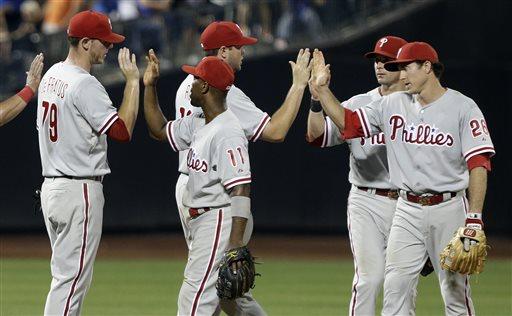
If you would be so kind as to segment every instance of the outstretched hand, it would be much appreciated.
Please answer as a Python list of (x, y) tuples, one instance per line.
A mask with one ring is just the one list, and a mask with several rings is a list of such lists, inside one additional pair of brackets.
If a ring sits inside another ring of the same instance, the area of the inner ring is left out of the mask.
[(146, 70), (145, 70), (143, 78), (143, 82), (145, 86), (152, 86), (156, 85), (156, 83), (159, 77), (159, 61), (153, 49), (150, 49), (147, 56), (146, 55), (147, 66)]
[(136, 81), (138, 82), (140, 74), (136, 62), (136, 58), (135, 54), (131, 54), (128, 48), (124, 47), (119, 50), (118, 59), (119, 65), (122, 72), (127, 82), (128, 81)]
[(304, 49), (300, 49), (296, 61), (297, 62), (289, 61), (290, 66), (291, 64), (293, 79), (293, 84), (299, 86), (297, 87), (303, 88), (307, 86), (311, 71), (312, 65), (310, 58), (310, 52), (308, 48)]
[(331, 76), (330, 69), (330, 65), (325, 65), (325, 59), (322, 52), (317, 49), (315, 49), (313, 53), (312, 63), (313, 65), (311, 78), (309, 82), (310, 88), (312, 95), (317, 93), (318, 88), (323, 87), (329, 85)]
[(32, 62), (29, 70), (27, 73), (26, 85), (27, 85), (35, 92), (40, 84), (42, 72), (44, 64), (43, 62), (44, 58), (43, 53), (40, 53), (34, 58)]

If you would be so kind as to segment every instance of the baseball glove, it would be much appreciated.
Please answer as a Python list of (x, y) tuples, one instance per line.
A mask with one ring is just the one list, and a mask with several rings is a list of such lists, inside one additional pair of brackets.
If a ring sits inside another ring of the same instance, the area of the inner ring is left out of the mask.
[(483, 230), (466, 227), (460, 227), (452, 239), (444, 249), (440, 255), (441, 261), (441, 267), (446, 270), (463, 274), (478, 274), (482, 272), (484, 267), (484, 263), (487, 255), (487, 250), (486, 237)]
[(216, 284), (217, 294), (220, 299), (235, 299), (240, 297), (254, 287), (255, 275), (256, 277), (254, 258), (247, 247), (243, 246), (244, 247), (235, 248), (226, 252), (220, 263), (218, 278)]

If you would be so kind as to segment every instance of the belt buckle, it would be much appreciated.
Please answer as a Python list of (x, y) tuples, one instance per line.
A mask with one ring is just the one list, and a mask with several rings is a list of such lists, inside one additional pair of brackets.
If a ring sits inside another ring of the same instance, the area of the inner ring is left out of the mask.
[(398, 199), (398, 191), (394, 190), (389, 190), (387, 194), (387, 197), (391, 199), (395, 199), (394, 200)]
[(423, 206), (430, 206), (432, 204), (431, 197), (429, 196), (420, 196), (420, 197), (418, 201), (420, 205), (421, 204)]

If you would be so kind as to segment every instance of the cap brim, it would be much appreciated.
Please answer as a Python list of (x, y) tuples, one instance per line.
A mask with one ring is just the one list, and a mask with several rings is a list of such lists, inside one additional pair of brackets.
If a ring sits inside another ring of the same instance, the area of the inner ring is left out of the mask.
[(407, 59), (405, 60), (397, 60), (388, 62), (384, 64), (384, 68), (388, 71), (392, 71), (393, 72), (398, 71), (398, 68), (400, 64), (407, 64), (411, 62), (415, 61), (415, 59)]
[(187, 73), (192, 75), (197, 76), (196, 74), (196, 70), (195, 67), (188, 65), (183, 65), (181, 68), (183, 71)]
[(383, 52), (379, 52), (373, 51), (365, 54), (364, 57), (370, 59), (374, 58), (378, 56), (382, 56), (394, 59), (397, 57), (389, 53)]
[(106, 41), (110, 43), (120, 43), (124, 41), (125, 39), (125, 37), (119, 34), (115, 33), (112, 33), (100, 39)]
[(239, 43), (240, 46), (252, 45), (257, 43), (258, 41), (258, 39), (253, 37), (243, 37), (241, 41)]

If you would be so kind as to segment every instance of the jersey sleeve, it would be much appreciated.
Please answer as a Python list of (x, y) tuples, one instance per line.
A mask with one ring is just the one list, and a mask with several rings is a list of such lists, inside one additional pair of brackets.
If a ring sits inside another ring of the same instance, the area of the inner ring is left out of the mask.
[(321, 148), (322, 147), (330, 147), (335, 146), (341, 144), (345, 142), (339, 129), (335, 123), (329, 118), (331, 117), (325, 116), (324, 132), (323, 136), (324, 135)]
[(475, 103), (473, 103), (469, 111), (464, 111), (460, 128), (462, 152), (465, 159), (467, 161), (476, 155), (487, 153), (491, 156), (495, 155), (495, 151), (487, 125), (486, 121), (481, 111)]
[(387, 100), (387, 98), (382, 98), (382, 99), (374, 101), (365, 106), (359, 108), (354, 110), (361, 124), (365, 139), (372, 136), (372, 135), (380, 133), (382, 129), (383, 123), (383, 105)]
[(259, 139), (264, 129), (271, 119), (269, 115), (258, 108), (244, 92), (238, 88), (233, 86), (227, 96), (227, 106), (235, 115), (238, 119), (241, 126), (248, 140), (255, 142)]
[(90, 76), (79, 82), (78, 91), (75, 96), (74, 105), (80, 113), (93, 129), (95, 131), (99, 134), (104, 134), (118, 118), (117, 110), (113, 105), (105, 89), (97, 79), (91, 76)]
[(192, 137), (196, 129), (201, 125), (199, 121), (204, 119), (197, 117), (193, 116), (189, 116), (181, 119), (176, 120), (167, 122), (166, 131), (168, 141), (172, 149), (176, 152), (181, 151), (187, 149), (192, 141)]
[(217, 165), (218, 173), (222, 184), (227, 191), (238, 185), (251, 183), (251, 174), (247, 140), (239, 136), (234, 136), (223, 140), (217, 147)]

